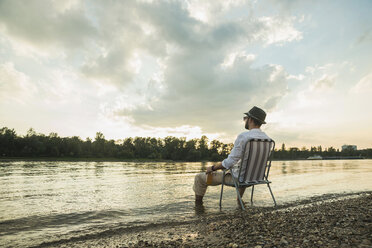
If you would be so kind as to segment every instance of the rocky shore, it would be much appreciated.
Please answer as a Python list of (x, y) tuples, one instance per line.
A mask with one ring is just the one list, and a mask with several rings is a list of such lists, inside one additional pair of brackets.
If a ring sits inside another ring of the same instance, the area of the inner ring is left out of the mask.
[(248, 203), (246, 211), (237, 211), (233, 213), (223, 213), (219, 215), (206, 215), (202, 214), (194, 220), (187, 222), (155, 224), (144, 228), (133, 228), (125, 231), (121, 230), (109, 235), (104, 234), (82, 239), (77, 238), (62, 242), (45, 243), (39, 247), (113, 247), (117, 248), (134, 247), (249, 247), (257, 248), (276, 247), (339, 247), (344, 248), (349, 247), (372, 248), (372, 192), (365, 192), (345, 195), (322, 196), (300, 202), (280, 206), (273, 208), (251, 207)]
[[(328, 202), (302, 207), (295, 207), (291, 209), (285, 209), (274, 211), (266, 211), (253, 213), (249, 210), (244, 212), (237, 213), (229, 218), (219, 221), (211, 221), (207, 219), (203, 219), (196, 226), (188, 225), (189, 231), (194, 234), (167, 240), (154, 242), (142, 239), (135, 243), (118, 247), (235, 247), (252, 247), (256, 248), (273, 247), (362, 247), (368, 248), (372, 247), (372, 194), (369, 193), (358, 197), (341, 200), (335, 200)], [(175, 228), (171, 234), (184, 230)]]

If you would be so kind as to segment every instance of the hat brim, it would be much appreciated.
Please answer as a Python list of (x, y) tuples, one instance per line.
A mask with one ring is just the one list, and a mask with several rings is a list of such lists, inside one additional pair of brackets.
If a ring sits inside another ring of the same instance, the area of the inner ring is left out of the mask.
[(252, 115), (248, 112), (247, 113), (243, 113), (245, 114), (249, 117), (253, 118), (258, 121), (262, 123), (262, 124), (266, 124), (266, 122), (261, 120), (256, 117)]

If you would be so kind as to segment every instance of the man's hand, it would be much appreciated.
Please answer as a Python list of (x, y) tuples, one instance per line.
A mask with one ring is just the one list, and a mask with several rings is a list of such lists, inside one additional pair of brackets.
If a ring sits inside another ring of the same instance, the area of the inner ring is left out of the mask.
[[(219, 163), (214, 164), (214, 171), (221, 170), (219, 169), (224, 169), (224, 167), (223, 167), (221, 162), (217, 162)], [(212, 172), (213, 172), (212, 167), (211, 165), (211, 167), (207, 167), (206, 172), (206, 174), (208, 174)]]
[(213, 172), (212, 167), (212, 166), (208, 167), (206, 169), (206, 174), (208, 174)]

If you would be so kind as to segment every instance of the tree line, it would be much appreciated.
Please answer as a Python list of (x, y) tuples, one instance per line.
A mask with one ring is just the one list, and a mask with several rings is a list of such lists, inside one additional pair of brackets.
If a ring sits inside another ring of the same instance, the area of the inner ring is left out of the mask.
[(87, 138), (84, 140), (77, 136), (69, 137), (59, 137), (57, 133), (50, 133), (49, 135), (39, 134), (32, 128), (28, 130), (26, 136), (18, 136), (15, 130), (4, 127), (0, 129), (0, 157), (55, 157), (92, 158), (143, 159), (165, 160), (186, 161), (197, 161), (206, 160), (217, 161), (222, 160), (228, 156), (233, 146), (232, 144), (225, 144), (217, 140), (209, 141), (207, 137), (203, 136), (199, 139), (194, 139), (186, 140), (186, 138), (169, 137), (161, 138), (143, 137), (127, 138), (120, 140), (106, 140), (104, 136), (101, 132), (97, 132), (94, 140)]
[(355, 157), (372, 158), (372, 148), (367, 149), (355, 150), (350, 147), (342, 150), (332, 147), (324, 148), (321, 146), (311, 146), (309, 150), (305, 147), (299, 148), (295, 147), (291, 147), (287, 149), (283, 143), (280, 148), (275, 149), (274, 156), (275, 160), (287, 160), (302, 159), (306, 159), (313, 156), (320, 156), (323, 158), (336, 158)]
[[(170, 136), (163, 138), (141, 137), (127, 138), (120, 140), (106, 140), (104, 136), (101, 132), (97, 132), (94, 140), (87, 138), (84, 140), (77, 136), (67, 137), (61, 137), (56, 133), (50, 133), (49, 135), (39, 134), (32, 128), (28, 130), (26, 135), (20, 137), (14, 129), (4, 127), (0, 129), (0, 157), (28, 157), (75, 158), (106, 158), (129, 159), (169, 160), (180, 161), (220, 161), (226, 158), (233, 147), (232, 143), (226, 144), (216, 140), (209, 141), (205, 135), (200, 138), (186, 140), (184, 137), (179, 138)], [(361, 155), (370, 158), (372, 157), (372, 149), (368, 149), (355, 151), (339, 151), (332, 147), (323, 150), (321, 146), (313, 147), (309, 150), (305, 148), (300, 149), (293, 147), (286, 149), (284, 143), (280, 148), (276, 148), (272, 158), (277, 159), (302, 159), (313, 155), (330, 156), (357, 156)]]

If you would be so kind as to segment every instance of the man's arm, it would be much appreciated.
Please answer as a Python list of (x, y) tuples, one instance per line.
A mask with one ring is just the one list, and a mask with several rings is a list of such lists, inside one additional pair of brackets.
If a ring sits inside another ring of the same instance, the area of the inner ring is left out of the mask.
[(238, 162), (242, 155), (243, 149), (243, 141), (244, 139), (242, 135), (239, 135), (236, 140), (234, 144), (234, 146), (229, 155), (228, 158), (221, 162), (219, 162), (210, 167), (207, 167), (207, 171), (206, 172), (207, 174), (212, 172), (213, 171), (212, 169), (216, 170), (223, 169), (228, 169), (232, 166)]
[(206, 173), (208, 174), (212, 172), (213, 171), (219, 170), (222, 169), (226, 169), (222, 166), (222, 162), (219, 162), (209, 167), (207, 167), (207, 169)]

